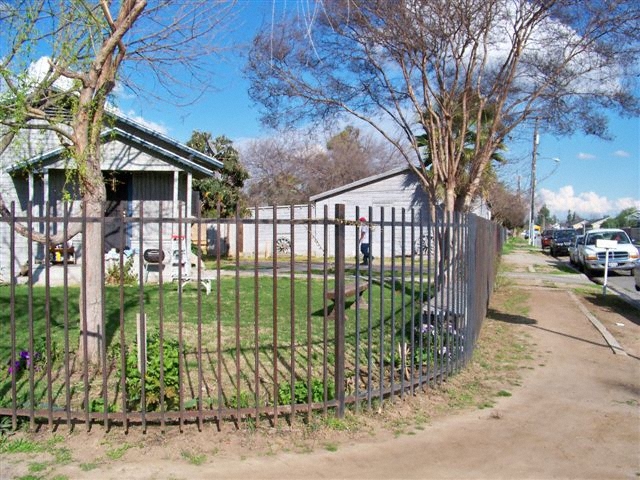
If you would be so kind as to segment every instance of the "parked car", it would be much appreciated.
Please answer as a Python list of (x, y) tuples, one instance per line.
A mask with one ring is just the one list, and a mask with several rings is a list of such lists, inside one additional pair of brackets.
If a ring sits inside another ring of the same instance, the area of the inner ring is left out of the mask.
[(553, 234), (553, 230), (549, 229), (543, 231), (541, 237), (541, 247), (544, 251), (545, 248), (550, 248), (552, 236)]
[(628, 271), (633, 275), (633, 270), (637, 265), (639, 257), (638, 249), (633, 245), (625, 231), (620, 229), (594, 229), (586, 233), (584, 239), (584, 243), (579, 245), (578, 250), (578, 260), (581, 267), (587, 276), (592, 276), (599, 273), (604, 273), (605, 267), (606, 249), (598, 245), (598, 240), (616, 240), (617, 244), (615, 248), (609, 250), (609, 261), (608, 266), (609, 270), (619, 270)]
[(578, 254), (578, 246), (584, 242), (584, 235), (576, 235), (571, 245), (568, 249), (570, 263), (575, 266), (579, 265)]
[(575, 230), (571, 229), (559, 229), (553, 231), (550, 246), (550, 252), (552, 256), (556, 257), (562, 255), (569, 255), (569, 248), (573, 243), (576, 236)]

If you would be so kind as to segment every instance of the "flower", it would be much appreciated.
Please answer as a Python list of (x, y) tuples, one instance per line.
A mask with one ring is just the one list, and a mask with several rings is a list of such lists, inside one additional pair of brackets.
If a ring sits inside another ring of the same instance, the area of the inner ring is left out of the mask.
[(20, 371), (22, 364), (21, 360), (16, 360), (12, 366), (11, 361), (7, 362), (9, 363), (8, 372), (10, 374), (14, 372), (14, 370), (16, 374)]

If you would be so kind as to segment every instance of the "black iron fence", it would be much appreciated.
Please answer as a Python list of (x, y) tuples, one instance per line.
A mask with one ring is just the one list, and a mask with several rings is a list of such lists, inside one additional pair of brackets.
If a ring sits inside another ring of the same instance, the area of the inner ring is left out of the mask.
[[(472, 215), (439, 216), (431, 221), (416, 221), (427, 216), (412, 211), (368, 208), (366, 222), (361, 221), (358, 207), (353, 218), (346, 218), (342, 204), (333, 212), (308, 210), (303, 219), (291, 212), (286, 218), (260, 218), (256, 211), (252, 218), (212, 219), (145, 215), (142, 203), (138, 212), (107, 217), (71, 216), (67, 207), (63, 216), (15, 216), (0, 219), (1, 244), (5, 253), (0, 290), (0, 415), (15, 428), (21, 418), (35, 422), (118, 425), (157, 424), (215, 421), (294, 422), (321, 411), (342, 416), (348, 404), (357, 410), (422, 390), (459, 370), (470, 358), (487, 310), (503, 236), (497, 225)], [(102, 240), (102, 256), (93, 259), (82, 253), (88, 224), (97, 224), (120, 240)], [(20, 224), (51, 233), (42, 246), (18, 234)], [(359, 245), (363, 228), (376, 258), (364, 264)], [(203, 244), (203, 233), (213, 228), (217, 233), (215, 246)], [(90, 281), (87, 265), (99, 263), (99, 282)], [(77, 225), (84, 236), (72, 241), (65, 234)], [(288, 232), (288, 248), (283, 252), (279, 245), (282, 230)], [(101, 304), (97, 310), (86, 307), (89, 296)], [(50, 244), (55, 231), (65, 240), (62, 244)], [(91, 339), (88, 323), (98, 324)], [(263, 254), (265, 242), (273, 247)], [(85, 318), (98, 311), (98, 318)]]

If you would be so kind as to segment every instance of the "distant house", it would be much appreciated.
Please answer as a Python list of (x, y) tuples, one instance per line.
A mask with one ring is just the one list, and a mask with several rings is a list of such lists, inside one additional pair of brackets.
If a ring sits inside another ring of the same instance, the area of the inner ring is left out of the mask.
[[(120, 211), (125, 215), (138, 215), (140, 203), (144, 200), (144, 215), (157, 217), (162, 203), (162, 214), (167, 217), (177, 216), (180, 206), (191, 214), (192, 206), (192, 180), (213, 176), (221, 169), (222, 163), (124, 116), (110, 112), (105, 122), (101, 145), (102, 171), (107, 189), (106, 216), (114, 216)], [(51, 215), (63, 215), (63, 197), (79, 198), (73, 186), (67, 180), (67, 161), (64, 148), (53, 133), (42, 130), (24, 130), (0, 157), (0, 185), (5, 203), (9, 206), (14, 201), (17, 216), (25, 216), (31, 201), (33, 215), (40, 216), (45, 214), (45, 205), (49, 202)], [(27, 240), (17, 235), (16, 240), (16, 261), (21, 264), (29, 261), (39, 263), (44, 257), (42, 246), (35, 246), (33, 258), (28, 258)], [(10, 233), (8, 223), (0, 223), (0, 267), (8, 268)], [(126, 230), (125, 246), (136, 246), (141, 232), (133, 227)], [(116, 235), (107, 230), (105, 237), (105, 250), (118, 245)], [(157, 228), (144, 226), (144, 237), (157, 240)], [(82, 239), (80, 235), (72, 240), (78, 257), (82, 256)], [(73, 202), (73, 216), (79, 216), (80, 204)], [(37, 224), (33, 227), (40, 232), (43, 226)], [(165, 238), (171, 239), (170, 231)]]
[(586, 231), (587, 230), (596, 229), (601, 228), (603, 223), (611, 217), (606, 216), (600, 219), (590, 220), (583, 220), (572, 225), (574, 229)]
[[(312, 211), (311, 215), (317, 218), (322, 218), (326, 209), (329, 219), (334, 217), (335, 205), (344, 203), (346, 221), (353, 222), (364, 216), (369, 221), (376, 223), (383, 222), (387, 223), (394, 222), (398, 227), (404, 221), (407, 226), (413, 221), (415, 226), (414, 241), (418, 242), (418, 226), (429, 219), (429, 198), (416, 174), (407, 166), (403, 166), (347, 184), (343, 186), (312, 196), (310, 200)], [(378, 257), (392, 251), (391, 243), (396, 241), (396, 253), (401, 242), (402, 229), (394, 228), (395, 239), (389, 234), (384, 235), (384, 245), (374, 241), (372, 247), (374, 256)], [(354, 256), (357, 245), (355, 227), (346, 228), (346, 256)], [(270, 233), (263, 228), (264, 232), (260, 234), (260, 253), (266, 256), (271, 255), (273, 242)], [(254, 251), (252, 226), (244, 229), (244, 239), (243, 252), (249, 253)], [(306, 242), (302, 241), (307, 233), (306, 228), (301, 227), (294, 231), (294, 245), (306, 249)], [(490, 213), (485, 203), (478, 202), (472, 213), (490, 219)], [(291, 238), (291, 233), (285, 228), (280, 227), (277, 233), (276, 243), (286, 244), (286, 239)], [(298, 218), (306, 218), (307, 205), (294, 206), (294, 215)], [(287, 207), (280, 207), (275, 211), (280, 219), (290, 218), (291, 210)], [(273, 217), (273, 209), (268, 206), (258, 212), (261, 219)], [(321, 238), (322, 235), (315, 226), (311, 233), (312, 237)], [(333, 242), (330, 235), (328, 255), (333, 255)], [(314, 240), (312, 248), (316, 249), (321, 242)], [(380, 237), (379, 232), (374, 225), (374, 237)], [(410, 232), (404, 231), (405, 239), (411, 238)], [(406, 245), (407, 253), (411, 252), (414, 246)], [(313, 255), (319, 255), (324, 252), (314, 251)]]
[[(376, 222), (384, 220), (386, 222), (393, 220), (400, 223), (403, 219), (403, 209), (405, 222), (410, 223), (412, 213), (416, 225), (429, 219), (430, 199), (420, 180), (410, 167), (402, 166), (313, 196), (309, 200), (315, 204), (316, 212), (322, 212), (326, 205), (331, 216), (336, 204), (345, 204), (346, 219), (355, 219), (359, 217), (365, 217), (369, 220)], [(472, 213), (485, 218), (490, 218), (490, 213), (485, 202), (475, 202)], [(390, 251), (391, 235), (386, 235), (385, 245), (372, 245), (374, 257), (379, 255), (381, 250)], [(347, 229), (347, 245), (356, 241), (348, 236), (355, 235), (354, 229)], [(359, 212), (355, 213), (358, 206)]]

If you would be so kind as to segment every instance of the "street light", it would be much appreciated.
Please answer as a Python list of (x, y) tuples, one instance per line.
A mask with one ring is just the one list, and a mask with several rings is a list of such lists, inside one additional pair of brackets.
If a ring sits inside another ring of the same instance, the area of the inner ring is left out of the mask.
[[(529, 244), (533, 246), (535, 245), (534, 238), (535, 231), (534, 227), (535, 213), (535, 199), (536, 177), (537, 150), (539, 142), (538, 127), (538, 119), (536, 118), (534, 130), (532, 155), (531, 174), (530, 209), (529, 214)], [(556, 156), (552, 158), (556, 164), (554, 170), (546, 178), (555, 172), (555, 169), (560, 161)]]

